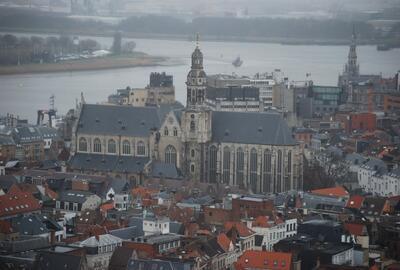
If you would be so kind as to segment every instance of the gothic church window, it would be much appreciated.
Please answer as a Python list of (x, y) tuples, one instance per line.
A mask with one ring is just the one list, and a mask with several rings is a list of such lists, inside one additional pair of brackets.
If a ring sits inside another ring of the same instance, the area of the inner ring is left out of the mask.
[(240, 186), (239, 187), (243, 188), (244, 186), (244, 152), (242, 148), (238, 148), (236, 152), (236, 159), (237, 157), (236, 164), (236, 184)]
[(87, 142), (86, 138), (83, 138), (83, 137), (79, 139), (79, 151), (83, 151), (86, 152), (87, 150)]
[(190, 131), (194, 132), (195, 130), (195, 123), (196, 122), (192, 121), (190, 123)]
[(252, 148), (250, 154), (250, 184), (253, 191), (253, 192), (257, 192), (257, 150), (254, 148)]
[(115, 140), (111, 139), (108, 142), (108, 153), (116, 153), (116, 144)]
[(266, 149), (264, 152), (263, 163), (263, 191), (266, 192), (271, 192), (271, 184), (272, 160), (272, 155), (270, 150)]
[(123, 154), (129, 155), (130, 153), (131, 155), (131, 149), (129, 141), (125, 140), (123, 142), (123, 148), (122, 146)]
[(167, 127), (165, 127), (164, 130), (164, 135), (167, 136), (169, 135), (169, 132)]
[(176, 138), (178, 135), (178, 131), (176, 127), (175, 126), (173, 130), (173, 134)]
[(142, 156), (146, 155), (145, 154), (145, 145), (143, 141), (139, 141), (137, 144), (137, 155)]
[(172, 145), (168, 145), (165, 151), (165, 162), (169, 164), (174, 164), (176, 166), (177, 157), (177, 153), (176, 149)]
[(230, 150), (228, 146), (225, 146), (223, 150), (223, 181), (225, 184), (229, 184), (230, 176)]
[(209, 154), (209, 164), (210, 168), (209, 172), (210, 174), (209, 179), (210, 177), (209, 182), (214, 183), (216, 183), (217, 173), (217, 147), (213, 145), (213, 146), (210, 147)]
[(101, 151), (101, 142), (99, 138), (95, 138), (94, 140), (93, 147), (93, 152), (100, 153), (101, 153), (102, 149)]

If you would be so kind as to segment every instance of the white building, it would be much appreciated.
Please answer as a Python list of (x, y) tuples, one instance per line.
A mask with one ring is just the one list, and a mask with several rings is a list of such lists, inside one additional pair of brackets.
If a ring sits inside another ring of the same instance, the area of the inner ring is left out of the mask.
[(292, 219), (284, 220), (276, 216), (272, 217), (264, 216), (259, 216), (256, 220), (251, 222), (247, 222), (248, 227), (252, 230), (258, 235), (262, 235), (263, 237), (262, 246), (265, 246), (268, 251), (272, 251), (274, 244), (285, 238), (290, 237), (297, 234), (297, 218)]
[(110, 234), (105, 234), (103, 235), (93, 236), (83, 241), (76, 244), (77, 246), (84, 247), (86, 251), (86, 256), (89, 269), (96, 270), (104, 270), (108, 269), (109, 262), (114, 251), (117, 247), (122, 246), (122, 239), (117, 237)]
[(170, 220), (167, 218), (159, 218), (152, 216), (147, 216), (143, 218), (143, 231), (145, 236), (156, 234), (166, 234), (170, 233)]
[(395, 196), (400, 195), (400, 168), (395, 169), (389, 172), (387, 171), (387, 167), (383, 161), (376, 159), (371, 159), (366, 162), (358, 167), (357, 172), (358, 182), (361, 188), (365, 191), (377, 196)]

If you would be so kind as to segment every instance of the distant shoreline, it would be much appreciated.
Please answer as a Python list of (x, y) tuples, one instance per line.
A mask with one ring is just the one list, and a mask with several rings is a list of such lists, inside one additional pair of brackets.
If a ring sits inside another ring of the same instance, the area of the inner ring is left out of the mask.
[(149, 66), (156, 66), (160, 65), (168, 59), (162, 57), (158, 57), (141, 54), (140, 56), (124, 55), (100, 57), (96, 58), (73, 60), (64, 61), (57, 63), (46, 63), (40, 64), (36, 63), (19, 65), (20, 66), (0, 66), (0, 75), (11, 75), (26, 74), (45, 73), (68, 72), (82, 71), (101, 70), (125, 68), (129, 68)]
[[(203, 41), (224, 42), (238, 42), (261, 43), (266, 43), (288, 45), (333, 46), (345, 46), (349, 45), (349, 39), (308, 39), (273, 37), (253, 37), (231, 36), (222, 36), (204, 35), (200, 37)], [(114, 33), (113, 31), (105, 31), (101, 32), (95, 31), (59, 31), (52, 29), (44, 29), (40, 30), (25, 28), (16, 28), (0, 27), (0, 32), (8, 33), (13, 34), (11, 33), (41, 34), (58, 35), (62, 34), (67, 35), (75, 35), (97, 37), (113, 37)], [(173, 40), (190, 41), (191, 36), (184, 34), (171, 34), (149, 33), (143, 33), (123, 32), (123, 38), (128, 38), (135, 39), (133, 38), (148, 39)], [(374, 46), (380, 43), (375, 40), (358, 40), (358, 45), (369, 45)]]

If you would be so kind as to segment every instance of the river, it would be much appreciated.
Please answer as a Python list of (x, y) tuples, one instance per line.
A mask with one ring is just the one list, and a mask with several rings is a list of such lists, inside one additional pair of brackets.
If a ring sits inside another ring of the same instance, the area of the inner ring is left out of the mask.
[[(97, 71), (84, 71), (41, 74), (7, 75), (0, 76), (0, 114), (13, 113), (32, 122), (36, 121), (36, 110), (49, 108), (49, 96), (55, 94), (55, 106), (60, 114), (65, 114), (69, 108), (74, 107), (76, 98), (83, 92), (87, 103), (98, 103), (106, 100), (109, 94), (114, 93), (116, 89), (129, 87), (143, 87), (147, 85), (150, 72), (166, 72), (173, 75), (177, 100), (184, 104), (186, 95), (185, 79), (190, 67), (190, 56), (195, 46), (193, 42), (172, 40), (134, 39), (137, 45), (136, 50), (155, 55), (171, 57), (171, 63), (165, 66), (129, 68)], [(234, 72), (238, 74), (251, 76), (258, 72), (270, 72), (276, 69), (281, 69), (290, 80), (304, 80), (307, 73), (311, 73), (311, 77), (317, 85), (336, 85), (338, 75), (343, 69), (344, 64), (347, 60), (348, 46), (285, 45), (262, 43), (222, 42), (201, 42), (200, 46), (204, 56), (204, 66), (207, 74), (225, 73), (230, 74)], [(376, 74), (381, 73), (385, 76), (393, 76), (400, 68), (400, 48), (388, 51), (377, 51), (375, 46), (359, 46), (357, 50), (361, 73)], [(244, 63), (240, 68), (233, 67), (231, 63), (239, 54)], [(111, 45), (112, 38), (97, 38), (104, 48)]]

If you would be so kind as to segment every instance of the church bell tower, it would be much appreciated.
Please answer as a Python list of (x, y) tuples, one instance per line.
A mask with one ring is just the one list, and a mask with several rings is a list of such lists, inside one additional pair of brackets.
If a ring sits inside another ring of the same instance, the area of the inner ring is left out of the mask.
[(186, 83), (187, 87), (187, 107), (193, 108), (205, 105), (204, 104), (205, 99), (206, 83), (206, 74), (203, 69), (203, 55), (199, 47), (199, 36), (197, 33), (196, 40), (196, 47), (191, 57), (191, 69), (188, 74)]
[(191, 58), (191, 69), (187, 76), (187, 102), (186, 107), (182, 115), (181, 126), (182, 124), (182, 140), (185, 146), (185, 173), (194, 181), (201, 181), (205, 180), (205, 158), (207, 154), (207, 146), (211, 139), (211, 110), (205, 105), (206, 89), (207, 88), (206, 81), (206, 74), (203, 69), (203, 56), (199, 46), (199, 37), (197, 34), (196, 41), (196, 47)]

